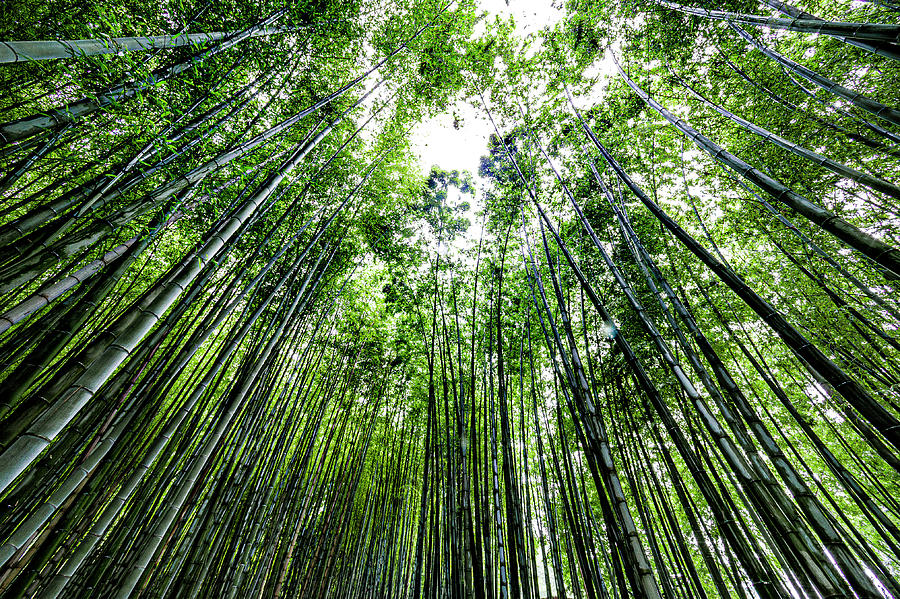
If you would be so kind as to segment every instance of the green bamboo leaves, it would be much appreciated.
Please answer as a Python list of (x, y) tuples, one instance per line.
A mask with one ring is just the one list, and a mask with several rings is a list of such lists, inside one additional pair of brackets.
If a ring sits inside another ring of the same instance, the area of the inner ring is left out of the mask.
[[(787, 18), (669, 3), (598, 2), (557, 5), (542, 32), (522, 39), (513, 20), (495, 19), (470, 1), (407, 0), (379, 5), (335, 1), (130, 4), (111, 2), (35, 8), (35, 21), (18, 36), (47, 41), (0, 44), (0, 229), (0, 592), (3, 597), (382, 597), (650, 599), (893, 597), (900, 595), (900, 403), (898, 151), (896, 27), (888, 7), (766, 4)], [(454, 132), (488, 126), (477, 178), (452, 164), (417, 165), (410, 146), (419, 121), (452, 110)], [(736, 23), (768, 32), (757, 38)]]

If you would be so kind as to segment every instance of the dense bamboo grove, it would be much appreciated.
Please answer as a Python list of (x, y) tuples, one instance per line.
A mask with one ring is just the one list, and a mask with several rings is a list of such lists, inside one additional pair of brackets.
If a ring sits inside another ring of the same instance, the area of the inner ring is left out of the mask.
[[(699, 3), (573, 0), (556, 6), (560, 19), (529, 38), (469, 0), (340, 1), (10, 0), (0, 10), (0, 591), (1, 597), (383, 597), (645, 599), (900, 598), (900, 5), (893, 0)], [(410, 139), (423, 120), (457, 110), (467, 102), (490, 126), (478, 174), (418, 166)]]

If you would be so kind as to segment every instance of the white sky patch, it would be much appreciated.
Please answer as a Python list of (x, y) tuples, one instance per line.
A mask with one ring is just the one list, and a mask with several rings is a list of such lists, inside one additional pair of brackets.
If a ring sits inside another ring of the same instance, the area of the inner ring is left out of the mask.
[[(413, 150), (418, 158), (422, 173), (426, 175), (434, 164), (446, 170), (468, 171), (476, 178), (480, 157), (487, 153), (487, 141), (493, 130), (480, 107), (476, 108), (465, 102), (458, 102), (449, 112), (427, 120), (415, 128), (411, 136)], [(475, 35), (483, 33), (484, 23), (493, 21), (495, 15), (503, 19), (513, 18), (516, 25), (515, 34), (520, 37), (536, 33), (544, 27), (559, 22), (565, 13), (550, 2), (540, 2), (520, 0), (512, 0), (508, 3), (503, 0), (480, 0), (478, 10), (487, 12), (488, 16), (477, 25)], [(458, 118), (458, 129), (454, 127), (454, 112)]]
[(466, 103), (460, 103), (453, 110), (458, 120), (458, 129), (454, 128), (454, 114), (442, 114), (425, 121), (416, 128), (412, 136), (412, 144), (423, 174), (427, 174), (432, 166), (438, 166), (446, 170), (468, 171), (476, 177), (481, 156), (486, 154), (488, 137), (493, 131), (487, 118), (472, 106)]

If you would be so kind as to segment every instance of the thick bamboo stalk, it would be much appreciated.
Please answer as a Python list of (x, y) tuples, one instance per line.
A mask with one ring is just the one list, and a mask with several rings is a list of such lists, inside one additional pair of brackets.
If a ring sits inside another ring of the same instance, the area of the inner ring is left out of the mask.
[[(849, 37), (838, 36), (844, 43), (851, 45), (890, 59), (900, 61), (900, 48), (896, 44), (886, 43), (869, 43), (855, 38)], [(779, 0), (762, 0), (765, 4), (791, 17), (819, 21), (825, 20)]]
[(664, 0), (654, 0), (660, 5), (683, 13), (713, 19), (794, 31), (804, 33), (812, 33), (844, 38), (861, 39), (892, 43), (900, 41), (900, 25), (826, 21), (819, 19), (794, 18), (788, 19), (758, 15), (752, 15), (716, 10), (711, 10), (686, 6)]
[(102, 269), (121, 256), (137, 241), (139, 237), (133, 237), (104, 254), (101, 258), (95, 260), (61, 280), (40, 290), (32, 296), (24, 300), (0, 316), (0, 334), (33, 313), (48, 305), (65, 293)]
[(895, 125), (900, 125), (900, 110), (885, 105), (857, 92), (851, 90), (826, 77), (819, 74), (812, 70), (789, 59), (767, 47), (737, 25), (729, 23), (730, 27), (734, 30), (743, 38), (765, 55), (785, 67), (790, 71), (797, 74), (823, 89), (845, 100), (866, 111)]
[[(102, 39), (20, 41), (0, 41), (0, 64), (71, 58), (108, 54), (120, 54), (157, 49), (165, 49), (186, 46), (195, 46), (224, 39), (239, 34), (239, 30), (230, 32), (219, 32), (133, 37), (121, 37)], [(247, 37), (261, 37), (286, 32), (284, 29), (267, 27), (251, 31)]]
[(854, 168), (835, 161), (786, 139), (731, 112), (709, 100), (677, 75), (680, 84), (684, 87), (697, 99), (707, 106), (751, 132), (768, 141), (839, 175), (900, 200), (900, 187), (894, 184)]
[(695, 130), (685, 121), (672, 114), (627, 76), (616, 61), (619, 74), (641, 99), (664, 117), (670, 123), (685, 134), (700, 148), (709, 154), (717, 161), (746, 178), (778, 200), (791, 208), (884, 268), (886, 278), (900, 278), (900, 251), (884, 242), (873, 237), (826, 209), (813, 203), (778, 180), (755, 168), (715, 143)]

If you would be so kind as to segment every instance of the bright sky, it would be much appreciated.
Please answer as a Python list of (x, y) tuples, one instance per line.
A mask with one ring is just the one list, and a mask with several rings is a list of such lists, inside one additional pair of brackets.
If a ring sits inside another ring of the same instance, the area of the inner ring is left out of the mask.
[[(447, 170), (466, 170), (476, 177), (480, 158), (486, 151), (488, 137), (493, 131), (490, 123), (480, 110), (464, 102), (458, 102), (449, 113), (437, 116), (419, 125), (413, 133), (413, 149), (418, 156), (423, 174), (427, 174), (433, 164)], [(488, 20), (493, 20), (493, 15), (498, 15), (503, 19), (514, 18), (516, 25), (516, 33), (521, 36), (539, 31), (542, 27), (559, 21), (563, 14), (562, 10), (555, 8), (550, 0), (490, 0), (479, 0), (479, 10), (489, 13)], [(455, 129), (453, 112), (460, 118), (459, 129)]]

